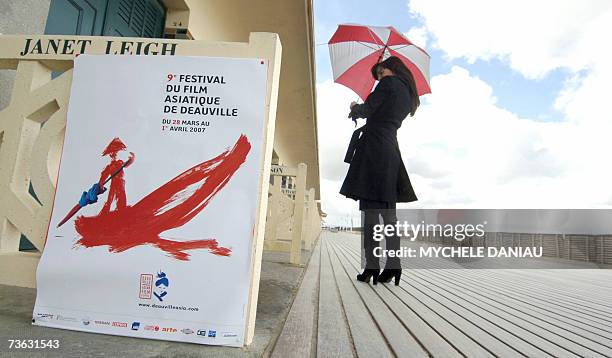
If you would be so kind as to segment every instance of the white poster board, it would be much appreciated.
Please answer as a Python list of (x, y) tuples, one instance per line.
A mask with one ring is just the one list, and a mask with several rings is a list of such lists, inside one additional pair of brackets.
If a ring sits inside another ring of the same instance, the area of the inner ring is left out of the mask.
[[(128, 336), (219, 345), (240, 346), (244, 345), (254, 254), (255, 226), (263, 161), (267, 60), (203, 57), (100, 56), (81, 55), (75, 62), (65, 139), (54, 205), (45, 248), (37, 270), (37, 295), (33, 318), (36, 325)], [(81, 194), (98, 182), (108, 189), (97, 196), (99, 201), (80, 207)], [(79, 211), (60, 226), (56, 227), (75, 207)]]

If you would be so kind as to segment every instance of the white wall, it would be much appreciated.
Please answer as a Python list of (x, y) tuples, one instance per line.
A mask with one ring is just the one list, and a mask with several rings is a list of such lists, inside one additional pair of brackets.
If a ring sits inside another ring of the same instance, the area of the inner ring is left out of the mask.
[[(40, 34), (44, 33), (45, 24), (51, 0), (0, 0), (0, 34)], [(0, 109), (4, 108), (8, 105), (14, 76), (14, 71), (4, 71), (0, 70)]]

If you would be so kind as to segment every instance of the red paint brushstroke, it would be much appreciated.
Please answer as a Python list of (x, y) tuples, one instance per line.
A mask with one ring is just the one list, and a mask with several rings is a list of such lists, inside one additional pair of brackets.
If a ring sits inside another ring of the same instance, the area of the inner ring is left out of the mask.
[(116, 155), (119, 151), (126, 150), (127, 148), (125, 144), (119, 139), (121, 138), (115, 137), (109, 144), (105, 149), (102, 154), (102, 156), (109, 155)]
[[(132, 206), (119, 207), (112, 211), (102, 210), (98, 215), (91, 217), (79, 216), (75, 222), (76, 231), (82, 236), (75, 244), (88, 248), (107, 245), (110, 252), (120, 252), (143, 245), (152, 245), (180, 260), (189, 260), (189, 255), (184, 251), (198, 249), (207, 249), (215, 255), (231, 256), (231, 249), (219, 246), (215, 239), (184, 241), (174, 241), (161, 238), (160, 233), (179, 227), (187, 223), (206, 207), (209, 202), (229, 181), (233, 175), (245, 161), (251, 147), (246, 136), (241, 135), (234, 147), (209, 160), (190, 168), (151, 193)], [(124, 183), (122, 179), (116, 187), (118, 195), (125, 194)], [(186, 188), (198, 185), (195, 190), (187, 192)]]

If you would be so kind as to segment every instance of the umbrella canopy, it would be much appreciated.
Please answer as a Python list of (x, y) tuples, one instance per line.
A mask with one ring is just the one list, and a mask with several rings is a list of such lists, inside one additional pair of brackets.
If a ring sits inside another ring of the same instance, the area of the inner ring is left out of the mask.
[(395, 56), (401, 59), (411, 72), (415, 80), (419, 96), (431, 92), (429, 84), (429, 64), (430, 56), (422, 49), (415, 45), (394, 28), (390, 26), (386, 27), (369, 26), (348, 24), (338, 25), (338, 28), (328, 43), (330, 52), (334, 81), (351, 89), (365, 101), (376, 81), (371, 76), (370, 70), (373, 65), (391, 56)]

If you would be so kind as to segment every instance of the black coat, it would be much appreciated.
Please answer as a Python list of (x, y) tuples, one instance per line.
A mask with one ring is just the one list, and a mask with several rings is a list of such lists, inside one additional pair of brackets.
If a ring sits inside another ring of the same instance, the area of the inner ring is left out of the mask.
[(376, 88), (368, 97), (364, 103), (353, 107), (349, 116), (353, 118), (367, 118), (367, 124), (355, 131), (345, 159), (350, 165), (347, 175), (342, 185), (340, 193), (345, 196), (356, 200), (363, 199), (391, 202), (411, 202), (417, 200), (408, 175), (401, 157), (397, 139), (397, 132), (410, 110), (410, 105), (409, 101), (410, 93), (408, 85), (398, 76), (387, 76), (382, 78)]

